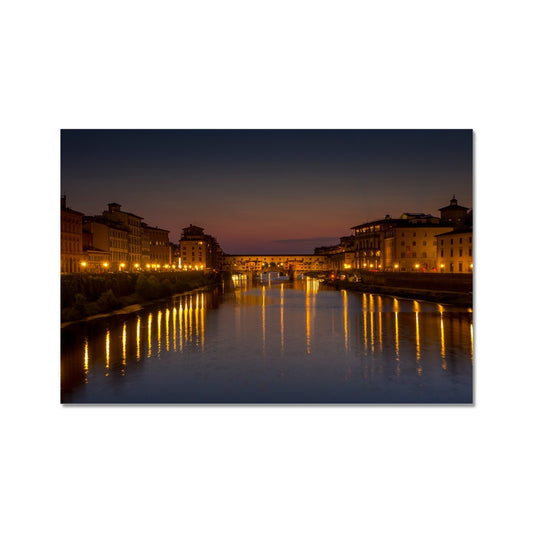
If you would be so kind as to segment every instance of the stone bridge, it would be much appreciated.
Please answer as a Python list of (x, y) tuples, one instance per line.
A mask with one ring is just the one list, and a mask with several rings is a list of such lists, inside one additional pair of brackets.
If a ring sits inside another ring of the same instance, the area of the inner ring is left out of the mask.
[(304, 272), (329, 271), (330, 267), (326, 257), (321, 255), (307, 254), (296, 255), (292, 254), (272, 255), (256, 255), (248, 254), (246, 255), (226, 255), (224, 259), (222, 270), (234, 274), (254, 273), (259, 274), (262, 272), (279, 272), (285, 275), (292, 276)]

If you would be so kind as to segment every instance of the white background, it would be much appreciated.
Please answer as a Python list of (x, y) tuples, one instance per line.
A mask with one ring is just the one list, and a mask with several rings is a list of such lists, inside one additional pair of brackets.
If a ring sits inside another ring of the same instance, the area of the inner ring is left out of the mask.
[[(531, 21), (526, 2), (425, 1), (323, 2), (308, 1), (82, 2), (3, 2), (0, 13), (2, 117), (2, 318), (1, 323), (2, 487), (0, 525), (4, 531), (105, 532), (169, 531), (292, 532), (317, 531), (412, 532), (531, 531), (531, 456), (531, 227)], [(475, 407), (61, 407), (59, 401), (59, 133), (61, 128), (280, 128), (474, 128), (475, 134), (476, 299), (475, 304)]]

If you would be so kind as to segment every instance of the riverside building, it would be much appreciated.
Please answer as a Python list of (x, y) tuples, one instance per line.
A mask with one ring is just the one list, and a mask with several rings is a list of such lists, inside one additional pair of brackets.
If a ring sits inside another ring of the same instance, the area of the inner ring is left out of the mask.
[(171, 258), (171, 249), (169, 239), (169, 230), (162, 229), (157, 227), (148, 226), (147, 224), (143, 223), (141, 225), (143, 239), (147, 240), (149, 248), (149, 259), (148, 263), (152, 265), (152, 268), (169, 268), (172, 263)]
[[(129, 232), (121, 223), (117, 223), (102, 216), (92, 216), (88, 217), (84, 217), (83, 227), (85, 232), (91, 235), (91, 237), (86, 236), (86, 246), (85, 253), (87, 257), (87, 271), (94, 272), (116, 272), (126, 270), (130, 263), (129, 246)], [(98, 262), (98, 256), (102, 259)]]
[(61, 273), (74, 273), (82, 271), (82, 263), (84, 262), (83, 247), (83, 232), (82, 225), (83, 213), (78, 212), (66, 207), (66, 196), (61, 196), (61, 233), (60, 237), (61, 251)]
[(473, 230), (466, 227), (437, 235), (438, 243), (438, 266), (439, 272), (448, 273), (471, 273), (473, 270)]
[(353, 268), (380, 271), (413, 272), (425, 272), (450, 271), (450, 260), (447, 267), (441, 268), (444, 251), (438, 249), (439, 235), (458, 230), (467, 224), (471, 214), (467, 208), (459, 205), (454, 195), (448, 206), (439, 209), (441, 214), (440, 218), (425, 213), (404, 213), (398, 218), (392, 218), (388, 215), (381, 219), (352, 227), (353, 234), (351, 240), (347, 237), (341, 238), (341, 244), (330, 255), (331, 264), (338, 270), (344, 260), (345, 269)]
[(128, 257), (124, 267), (119, 267), (129, 270), (133, 270), (140, 267), (142, 256), (142, 246), (141, 233), (142, 235), (141, 222), (144, 218), (128, 212), (121, 211), (121, 205), (117, 203), (109, 203), (107, 211), (104, 211), (102, 215), (104, 219), (120, 224), (127, 231), (128, 253)]
[(179, 243), (180, 251), (181, 268), (187, 270), (219, 270), (222, 264), (223, 253), (217, 241), (213, 236), (205, 234), (203, 228), (191, 224), (187, 227), (182, 229), (182, 236)]

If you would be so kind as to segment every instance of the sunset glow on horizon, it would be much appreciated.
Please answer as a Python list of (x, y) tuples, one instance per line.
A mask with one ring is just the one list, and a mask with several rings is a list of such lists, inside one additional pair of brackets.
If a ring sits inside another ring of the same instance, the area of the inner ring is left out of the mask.
[(398, 217), (403, 212), (422, 212), (438, 216), (438, 209), (446, 205), (454, 193), (462, 205), (472, 207), (472, 130), (63, 130), (61, 137), (61, 193), (66, 195), (68, 206), (87, 215), (101, 214), (111, 202), (119, 202), (124, 210), (141, 216), (147, 224), (170, 230), (170, 240), (178, 243), (182, 228), (192, 224), (205, 228), (206, 233), (215, 236), (226, 253), (312, 253), (315, 247), (335, 244), (341, 236), (350, 234), (350, 227), (386, 216)]

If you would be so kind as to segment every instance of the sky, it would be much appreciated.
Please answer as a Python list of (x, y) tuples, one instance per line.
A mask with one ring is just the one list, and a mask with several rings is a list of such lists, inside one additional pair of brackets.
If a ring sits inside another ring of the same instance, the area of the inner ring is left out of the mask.
[(349, 235), (353, 226), (390, 215), (394, 218), (405, 212), (420, 212), (440, 216), (438, 209), (447, 205), (454, 194), (460, 205), (473, 208), (472, 151), (472, 130), (61, 130), (61, 194), (67, 196), (67, 206), (88, 215), (101, 214), (111, 202), (120, 203), (123, 210), (142, 216), (147, 224), (170, 230), (170, 242), (179, 242), (182, 228), (191, 224), (203, 227), (206, 233), (215, 236), (226, 254), (266, 253), (313, 253), (315, 247), (336, 244), (341, 236)]

